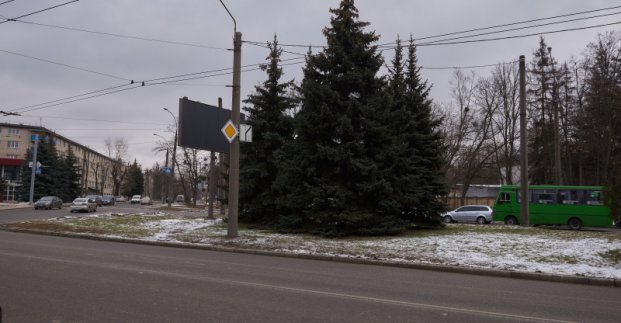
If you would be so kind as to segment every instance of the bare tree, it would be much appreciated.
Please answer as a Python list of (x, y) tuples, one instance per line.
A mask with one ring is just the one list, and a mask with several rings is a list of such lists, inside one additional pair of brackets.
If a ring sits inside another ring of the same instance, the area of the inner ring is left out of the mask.
[(513, 168), (519, 164), (518, 154), (519, 150), (519, 72), (516, 64), (498, 64), (492, 72), (491, 81), (492, 91), (494, 91), (498, 97), (497, 105), (493, 114), (491, 127), (494, 150), (495, 163), (498, 169), (500, 177), (503, 183), (509, 184), (513, 184)]
[(127, 173), (127, 169), (125, 159), (127, 158), (128, 146), (127, 141), (123, 138), (115, 138), (114, 142), (110, 137), (105, 140), (106, 151), (109, 158), (113, 161), (109, 168), (110, 175), (112, 179), (113, 183), (113, 195), (120, 195), (120, 192), (123, 181), (125, 178)]
[(451, 82), (454, 101), (454, 105), (444, 113), (444, 132), (447, 149), (447, 160), (449, 167), (446, 173), (448, 177), (446, 181), (454, 186), (460, 181), (462, 185), (460, 195), (463, 204), (466, 193), (474, 179), (479, 175), (481, 170), (488, 162), (493, 152), (491, 129), (493, 112), (498, 98), (493, 91), (489, 91), (488, 81), (484, 80), (476, 82), (474, 73), (467, 75), (457, 69)]
[(206, 152), (195, 149), (184, 148), (182, 152), (183, 156), (179, 171), (181, 177), (182, 173), (184, 180), (187, 180), (188, 188), (185, 192), (187, 197), (189, 192), (192, 201), (192, 205), (195, 206), (198, 199), (198, 189), (199, 183), (206, 180), (208, 170), (209, 158)]

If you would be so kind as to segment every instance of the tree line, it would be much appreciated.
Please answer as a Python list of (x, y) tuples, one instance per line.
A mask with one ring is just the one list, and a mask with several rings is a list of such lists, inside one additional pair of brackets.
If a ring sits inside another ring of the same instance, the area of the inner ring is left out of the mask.
[[(372, 31), (366, 31), (370, 23), (360, 21), (354, 1), (342, 0), (338, 9), (331, 9), (331, 24), (323, 29), (328, 45), (318, 54), (307, 52), (302, 83), (297, 87), (293, 81), (282, 81), (281, 53), (276, 37), (268, 45), (270, 53), (263, 68), (268, 77), (245, 102), (249, 116), (246, 122), (253, 127), (253, 143), (241, 145), (242, 157), (240, 164), (240, 221), (285, 232), (305, 232), (330, 236), (397, 234), (418, 225), (440, 225), (444, 206), (440, 198), (446, 191), (443, 175), (443, 140), (439, 129), (440, 119), (433, 115), (428, 85), (421, 77), (414, 43), (411, 38), (404, 48), (398, 38), (394, 60), (386, 64), (376, 43), (380, 38)], [(389, 69), (388, 75), (380, 75), (379, 70), (385, 63)]]
[[(616, 31), (598, 35), (597, 39), (587, 46), (582, 57), (558, 63), (551, 46), (541, 37), (527, 66), (528, 153), (529, 165), (528, 176), (530, 184), (585, 185), (611, 185), (617, 182), (621, 168), (621, 108), (619, 104), (621, 97), (621, 38)], [(487, 76), (479, 76), (459, 70), (454, 72), (451, 86), (453, 100), (447, 104), (437, 104), (435, 108), (444, 121), (442, 125), (447, 147), (446, 172), (449, 185), (462, 184), (462, 197), (471, 184), (515, 184), (519, 174), (520, 133), (519, 128), (519, 79), (517, 62), (498, 63)]]

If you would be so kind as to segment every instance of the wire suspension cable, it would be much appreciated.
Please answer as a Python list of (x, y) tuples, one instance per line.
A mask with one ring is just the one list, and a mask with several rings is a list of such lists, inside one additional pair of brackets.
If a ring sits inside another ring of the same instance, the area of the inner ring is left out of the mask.
[(73, 0), (68, 2), (57, 5), (43, 9), (33, 12), (20, 16), (13, 18), (9, 18), (4, 21), (0, 22), (0, 24), (2, 24), (11, 21), (15, 21), (22, 18), (50, 10), (63, 6), (79, 1), (80, 0)]

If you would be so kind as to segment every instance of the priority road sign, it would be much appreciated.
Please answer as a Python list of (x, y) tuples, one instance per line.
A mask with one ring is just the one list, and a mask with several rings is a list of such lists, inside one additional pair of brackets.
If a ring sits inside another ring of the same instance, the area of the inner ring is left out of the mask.
[(230, 143), (232, 143), (239, 133), (238, 129), (235, 126), (231, 120), (229, 120), (223, 127), (221, 130), (229, 142)]

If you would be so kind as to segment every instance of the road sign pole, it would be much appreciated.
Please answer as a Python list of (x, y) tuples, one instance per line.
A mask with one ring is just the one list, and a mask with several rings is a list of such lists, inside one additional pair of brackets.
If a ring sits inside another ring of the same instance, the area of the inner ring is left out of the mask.
[(38, 139), (38, 134), (34, 134), (36, 135), (33, 135), (34, 143), (33, 157), (31, 171), (30, 193), (29, 196), (29, 204), (32, 205), (34, 201), (34, 192), (35, 176), (37, 165), (37, 152), (39, 137)]
[[(230, 154), (229, 193), (229, 211), (227, 237), (232, 238), (238, 237), (238, 208), (239, 186), (239, 155), (240, 145), (239, 136), (236, 136), (231, 143)], [(240, 121), (240, 97), (241, 63), (241, 54), (242, 34), (239, 32), (235, 32), (234, 45), (233, 83), (232, 94), (232, 108), (231, 119), (236, 128), (239, 129)]]

